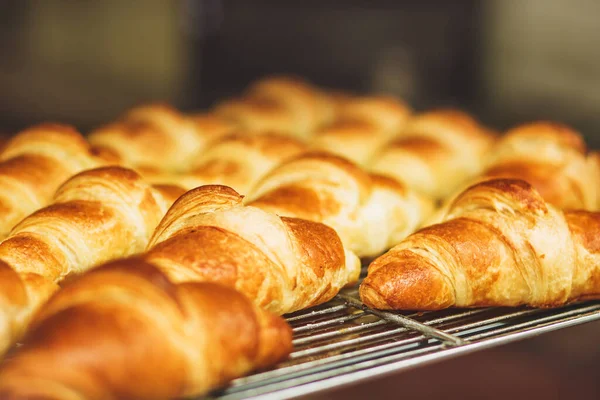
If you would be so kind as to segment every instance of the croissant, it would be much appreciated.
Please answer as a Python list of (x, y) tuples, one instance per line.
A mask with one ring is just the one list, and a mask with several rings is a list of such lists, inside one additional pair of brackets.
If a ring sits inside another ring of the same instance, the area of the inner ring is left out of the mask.
[(361, 299), (368, 306), (381, 309), (407, 309), (434, 310), (449, 307), (517, 306), (550, 307), (559, 306), (571, 301), (600, 297), (600, 249), (597, 238), (600, 234), (600, 214), (585, 211), (563, 212), (546, 202), (531, 185), (521, 180), (498, 179), (479, 183), (466, 190), (454, 201), (445, 218), (445, 222), (425, 228), (412, 235), (373, 262), (368, 269), (368, 274), (360, 288)]
[(59, 286), (51, 280), (47, 279), (40, 275), (33, 273), (18, 273), (3, 261), (0, 261), (0, 355), (4, 354), (24, 333), (32, 314), (59, 288)]
[(187, 189), (191, 189), (205, 184), (219, 184), (229, 186), (241, 193), (247, 193), (266, 173), (279, 164), (306, 151), (307, 147), (298, 140), (288, 137), (271, 134), (263, 134), (249, 135), (240, 133), (227, 136), (215, 142), (210, 146), (192, 163), (188, 172), (180, 174), (155, 174), (141, 173), (147, 180), (154, 183), (174, 183)]
[(535, 122), (518, 126), (508, 131), (498, 142), (490, 153), (488, 167), (479, 179), (504, 178), (522, 179), (532, 184), (545, 200), (562, 209), (579, 209), (596, 210), (598, 188), (596, 173), (597, 166), (593, 165), (587, 156), (587, 150), (583, 139), (579, 133), (562, 124), (547, 122)]
[(408, 106), (396, 99), (385, 96), (374, 96), (370, 97), (360, 97), (345, 101), (339, 108), (336, 122), (316, 132), (314, 137), (313, 144), (315, 148), (340, 155), (362, 166), (366, 166), (378, 150), (394, 136), (398, 134), (408, 119), (411, 111)]
[[(25, 281), (33, 279), (45, 287), (104, 262), (144, 251), (155, 228), (170, 205), (169, 201), (176, 197), (177, 189), (170, 187), (154, 189), (148, 185), (133, 171), (119, 167), (102, 167), (77, 174), (62, 185), (57, 192), (52, 204), (33, 213), (18, 224), (0, 245), (0, 260), (8, 265)], [(27, 324), (28, 319), (41, 302), (35, 301), (24, 302), (16, 298), (14, 303), (9, 302), (1, 305), (18, 310), (19, 320), (8, 319), (3, 322), (14, 325), (9, 331), (1, 332), (0, 342), (6, 344), (14, 342)], [(8, 278), (15, 280), (12, 274)], [(5, 284), (0, 279), (0, 286)]]
[(592, 184), (596, 189), (596, 202), (595, 206), (592, 210), (596, 211), (600, 210), (600, 151), (591, 151), (588, 156), (588, 162), (590, 166), (593, 183)]
[(191, 283), (173, 284), (160, 271), (143, 261), (134, 259), (117, 261), (90, 271), (67, 285), (52, 298), (37, 316), (21, 347), (0, 368), (0, 399), (82, 399), (93, 400), (116, 399), (167, 399), (201, 395), (253, 370), (270, 366), (287, 356), (291, 350), (291, 330), (284, 320), (258, 308), (241, 294), (229, 288), (211, 283)]
[(0, 239), (4, 238), (16, 223), (32, 212), (48, 204), (57, 189), (66, 179), (83, 170), (106, 164), (107, 160), (94, 154), (84, 138), (73, 128), (69, 126), (56, 124), (41, 124), (22, 131), (6, 143), (0, 155)]
[(220, 117), (233, 122), (247, 132), (274, 132), (303, 140), (307, 140), (317, 128), (333, 120), (334, 106), (329, 97), (318, 89), (307, 82), (295, 77), (277, 76), (262, 79), (252, 84), (242, 96), (220, 102), (214, 106), (214, 112)]
[(412, 113), (412, 111), (408, 104), (401, 100), (391, 96), (385, 95), (371, 95), (354, 97), (344, 101), (343, 105), (338, 107), (336, 118), (342, 120), (365, 121), (388, 133), (388, 135), (393, 136), (399, 133), (407, 122)]
[(236, 288), (260, 306), (277, 314), (282, 314), (313, 306), (327, 301), (334, 297), (342, 287), (357, 281), (360, 273), (360, 262), (353, 253), (346, 251), (334, 230), (322, 224), (293, 218), (280, 217), (255, 207), (242, 205), (242, 196), (227, 186), (209, 185), (191, 190), (178, 199), (158, 226), (149, 244), (144, 259), (157, 266), (175, 282), (198, 281), (212, 281)]
[(249, 195), (247, 204), (283, 216), (300, 218), (323, 223), (333, 228), (338, 234), (346, 247), (361, 257), (376, 256), (415, 230), (426, 216), (431, 212), (433, 205), (430, 200), (408, 189), (393, 179), (368, 173), (346, 159), (325, 153), (307, 153), (280, 165), (259, 182)]
[(90, 133), (88, 140), (95, 147), (108, 149), (116, 153), (123, 161), (124, 165), (137, 169), (164, 170), (172, 172), (178, 172), (185, 171), (192, 162), (205, 147), (214, 140), (227, 133), (233, 131), (234, 127), (226, 121), (219, 121), (217, 117), (207, 115), (205, 119), (197, 116), (189, 117), (169, 106), (162, 104), (149, 104), (131, 109), (116, 122), (101, 127)]
[(593, 153), (588, 156), (585, 143), (581, 135), (566, 125), (541, 121), (524, 124), (511, 129), (497, 141), (488, 154), (484, 171), (478, 176), (472, 179), (454, 194), (446, 199), (443, 204), (427, 222), (427, 224), (439, 223), (456, 197), (468, 187), (480, 182), (492, 179), (521, 179), (532, 185), (546, 201), (561, 209), (576, 209), (597, 210), (600, 191), (600, 166)]
[(462, 184), (481, 173), (484, 167), (484, 159), (495, 139), (494, 135), (467, 114), (456, 110), (435, 110), (415, 116), (408, 121), (397, 138), (384, 146), (373, 157), (369, 167), (373, 172), (392, 177), (402, 182), (411, 188), (436, 199), (442, 199), (449, 196)]
[(213, 111), (216, 115), (225, 120), (240, 127), (245, 132), (251, 133), (272, 132), (300, 139), (305, 139), (308, 135), (297, 122), (292, 112), (282, 104), (272, 100), (268, 99), (241, 97), (238, 97), (219, 102), (214, 106)]
[(330, 123), (333, 119), (335, 110), (331, 100), (327, 94), (307, 81), (295, 76), (289, 76), (282, 75), (263, 78), (251, 84), (247, 91), (248, 95), (253, 98), (268, 99), (278, 102), (284, 105), (292, 112), (299, 124), (300, 130), (307, 133), (310, 133), (320, 126)]

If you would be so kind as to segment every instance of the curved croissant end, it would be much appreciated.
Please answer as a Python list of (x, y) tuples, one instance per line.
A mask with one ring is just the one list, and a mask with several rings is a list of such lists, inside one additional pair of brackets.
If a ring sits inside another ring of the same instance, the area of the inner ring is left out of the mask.
[(597, 239), (600, 235), (600, 214), (582, 211), (564, 213), (545, 202), (530, 184), (517, 180), (491, 180), (474, 185), (458, 196), (452, 204), (444, 222), (423, 229), (407, 238), (371, 264), (360, 291), (363, 302), (372, 307), (398, 309), (437, 309), (453, 306), (464, 307), (487, 306), (515, 306), (524, 304), (539, 307), (557, 306), (576, 299), (597, 297), (600, 293), (600, 281), (595, 279), (600, 273), (600, 247)]
[(340, 239), (334, 230), (323, 224), (292, 218), (281, 217), (255, 207), (243, 205), (241, 196), (232, 189), (224, 186), (204, 186), (186, 193), (171, 208), (157, 229), (144, 258), (156, 265), (176, 281), (213, 281), (234, 287), (263, 307), (275, 313), (282, 314), (319, 304), (332, 298), (342, 287), (357, 281), (360, 271), (360, 262), (354, 254), (345, 250)]
[[(240, 293), (219, 285), (208, 283), (173, 284), (159, 270), (140, 260), (131, 259), (118, 261), (93, 270), (68, 284), (52, 298), (37, 316), (21, 347), (0, 369), (0, 397), (14, 399), (84, 399), (94, 400), (122, 398), (133, 399), (164, 399), (200, 395), (254, 369), (269, 366), (287, 356), (291, 350), (291, 330), (283, 320), (256, 307)], [(56, 360), (61, 360), (61, 367), (56, 369)]]

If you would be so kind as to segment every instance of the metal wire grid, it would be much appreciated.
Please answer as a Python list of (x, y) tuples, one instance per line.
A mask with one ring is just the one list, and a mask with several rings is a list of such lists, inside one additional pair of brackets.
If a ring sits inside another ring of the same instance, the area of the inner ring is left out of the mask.
[(215, 394), (215, 398), (228, 399), (255, 398), (287, 398), (308, 394), (390, 373), (436, 360), (537, 335), (549, 331), (594, 320), (600, 319), (600, 302), (590, 302), (571, 305), (559, 309), (547, 310), (520, 308), (490, 308), (467, 310), (451, 310), (417, 313), (395, 313), (372, 310), (363, 305), (358, 298), (357, 289), (344, 290), (333, 300), (324, 305), (289, 315), (287, 319), (294, 331), (294, 350), (289, 359), (273, 369), (235, 380), (226, 390)]

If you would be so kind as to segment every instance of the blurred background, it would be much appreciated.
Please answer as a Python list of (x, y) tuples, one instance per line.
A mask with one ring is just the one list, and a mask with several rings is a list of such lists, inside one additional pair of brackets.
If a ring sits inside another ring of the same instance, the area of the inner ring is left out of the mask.
[[(25, 1), (5, 0), (0, 3), (0, 132), (11, 133), (37, 122), (52, 120), (74, 124), (85, 132), (116, 117), (125, 109), (144, 101), (165, 100), (187, 111), (209, 107), (215, 100), (241, 91), (250, 81), (270, 73), (294, 73), (326, 87), (353, 91), (390, 93), (408, 100), (417, 110), (438, 106), (457, 106), (476, 114), (482, 121), (500, 129), (531, 119), (550, 119), (565, 122), (582, 131), (591, 147), (600, 148), (600, 1), (590, 0), (453, 0), (199, 0), (195, 1), (133, 0)], [(387, 398), (551, 398), (598, 398), (600, 351), (597, 340), (600, 324), (596, 323), (424, 368), (368, 384), (327, 393), (318, 399)]]
[(599, 145), (600, 114), (597, 105), (600, 98), (600, 30), (600, 2), (593, 0), (515, 0), (463, 1), (427, 0), (179, 0), (30, 1), (4, 0), (0, 6), (0, 129), (11, 132), (34, 122), (50, 119), (74, 123), (84, 131), (113, 118), (126, 108), (147, 100), (166, 100), (186, 110), (205, 108), (217, 99), (242, 90), (253, 79), (271, 73), (294, 73), (323, 86), (362, 92), (387, 92), (403, 97), (418, 109), (437, 106), (458, 106), (475, 113), (483, 121), (501, 130), (524, 120), (550, 118), (571, 124), (583, 132), (593, 146)]

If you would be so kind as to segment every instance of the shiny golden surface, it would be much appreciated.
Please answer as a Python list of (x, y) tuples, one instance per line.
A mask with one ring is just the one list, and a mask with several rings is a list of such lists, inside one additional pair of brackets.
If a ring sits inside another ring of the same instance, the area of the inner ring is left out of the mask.
[(176, 282), (197, 281), (213, 281), (234, 287), (252, 299), (259, 305), (275, 313), (283, 314), (322, 303), (330, 299), (343, 287), (357, 281), (360, 271), (360, 262), (353, 253), (346, 251), (334, 230), (322, 224), (298, 219), (281, 217), (252, 206), (244, 206), (240, 195), (231, 188), (223, 186), (204, 186), (188, 192), (173, 205), (156, 230), (144, 258), (157, 266)]
[(600, 226), (598, 214), (584, 211), (564, 213), (546, 202), (530, 184), (520, 180), (499, 179), (487, 181), (474, 185), (459, 195), (448, 210), (441, 223), (427, 227), (412, 235), (372, 263), (360, 290), (362, 300), (371, 307), (386, 309), (439, 309), (449, 307), (515, 306), (524, 304), (536, 307), (554, 307), (583, 298), (597, 298), (600, 294), (598, 275), (600, 271), (600, 248), (597, 242)]
[(173, 284), (156, 268), (140, 260), (133, 259), (114, 262), (96, 269), (69, 283), (51, 299), (36, 317), (24, 343), (0, 369), (0, 398), (15, 399), (80, 399), (93, 400), (116, 399), (168, 399), (202, 394), (252, 370), (269, 366), (286, 356), (291, 350), (291, 330), (283, 320), (256, 307), (243, 295), (226, 287), (210, 283), (191, 283)]

